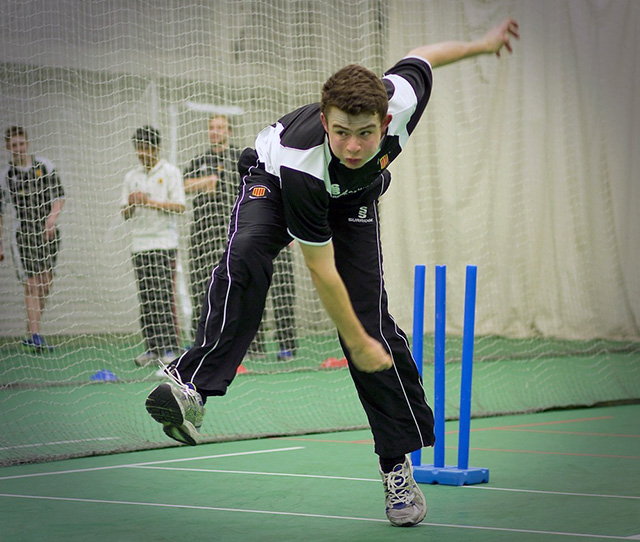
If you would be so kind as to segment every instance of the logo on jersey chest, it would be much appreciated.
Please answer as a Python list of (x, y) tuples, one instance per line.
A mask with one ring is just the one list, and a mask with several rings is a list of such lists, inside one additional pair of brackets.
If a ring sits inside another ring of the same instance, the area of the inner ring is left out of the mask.
[(378, 161), (380, 169), (385, 169), (389, 164), (389, 158), (388, 154), (383, 155)]
[(368, 208), (365, 206), (361, 206), (358, 210), (357, 217), (350, 217), (347, 219), (349, 222), (362, 223), (373, 223), (373, 217), (368, 217)]

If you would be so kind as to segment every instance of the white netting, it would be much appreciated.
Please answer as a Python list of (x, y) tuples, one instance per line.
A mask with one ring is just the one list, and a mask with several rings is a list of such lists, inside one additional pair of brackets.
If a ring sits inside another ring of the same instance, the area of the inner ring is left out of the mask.
[[(413, 264), (428, 264), (427, 308), (433, 305), (433, 264), (449, 265), (449, 333), (461, 333), (465, 264), (479, 265), (477, 356), (493, 360), (601, 355), (607, 351), (624, 351), (637, 360), (640, 312), (640, 255), (636, 241), (640, 228), (640, 162), (634, 146), (640, 135), (637, 95), (640, 88), (640, 7), (632, 1), (607, 2), (507, 1), (492, 2), (397, 0), (285, 0), (160, 2), (7, 0), (0, 5), (0, 127), (25, 126), (31, 141), (31, 150), (53, 161), (63, 184), (66, 202), (59, 221), (62, 243), (52, 292), (42, 319), (41, 332), (57, 349), (43, 355), (32, 354), (19, 343), (25, 332), (24, 296), (9, 255), (0, 266), (0, 458), (12, 461), (158, 445), (165, 438), (144, 412), (143, 403), (153, 381), (153, 369), (136, 367), (132, 359), (144, 350), (127, 226), (120, 215), (120, 196), (126, 172), (138, 163), (130, 140), (137, 126), (156, 125), (163, 139), (162, 156), (182, 170), (208, 146), (207, 125), (211, 112), (229, 112), (235, 147), (250, 146), (259, 130), (295, 107), (318, 100), (321, 85), (329, 75), (346, 63), (358, 62), (380, 73), (416, 45), (443, 40), (475, 38), (507, 14), (519, 19), (523, 37), (501, 61), (487, 56), (436, 70), (432, 101), (406, 151), (392, 168), (395, 179), (382, 205), (386, 276), (393, 314), (405, 330), (411, 330)], [(345, 371), (315, 371), (328, 356), (341, 357), (333, 328), (316, 297), (297, 247), (291, 248), (295, 283), (294, 330), (298, 348), (293, 362), (277, 361), (277, 300), (270, 299), (264, 325), (266, 355), (250, 356), (246, 365), (255, 374), (238, 378), (226, 398), (216, 403), (216, 416), (205, 420), (205, 437), (216, 438), (342, 428), (366, 423)], [(190, 341), (189, 238), (191, 203), (181, 218), (177, 307), (185, 345)], [(103, 369), (114, 373), (122, 383), (114, 386), (91, 383), (90, 377)], [(6, 253), (11, 229), (10, 207), (5, 203), (3, 236)], [(290, 305), (287, 287), (273, 293)]]

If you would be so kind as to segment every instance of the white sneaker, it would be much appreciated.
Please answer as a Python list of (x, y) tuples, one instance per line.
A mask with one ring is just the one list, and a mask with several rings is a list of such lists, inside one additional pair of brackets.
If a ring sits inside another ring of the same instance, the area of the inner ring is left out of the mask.
[(147, 410), (154, 420), (162, 424), (165, 434), (176, 441), (194, 446), (197, 442), (196, 438), (205, 412), (201, 395), (197, 392), (192, 384), (177, 384), (173, 382), (160, 384), (149, 394), (145, 405)]
[(137, 356), (134, 361), (138, 366), (143, 367), (147, 366), (150, 364), (155, 362), (159, 357), (157, 354), (149, 350)]
[(380, 469), (385, 491), (386, 514), (390, 522), (396, 526), (412, 526), (418, 524), (425, 518), (427, 509), (425, 498), (415, 481), (412, 474), (412, 468), (409, 460), (406, 456), (404, 462), (395, 466), (391, 473), (385, 473)]

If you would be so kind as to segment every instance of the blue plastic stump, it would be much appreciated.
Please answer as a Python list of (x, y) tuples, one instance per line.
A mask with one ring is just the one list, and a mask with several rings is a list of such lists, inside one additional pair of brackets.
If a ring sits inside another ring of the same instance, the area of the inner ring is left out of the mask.
[[(423, 369), (423, 346), (424, 324), (425, 277), (425, 265), (416, 265), (414, 269), (414, 307), (413, 322), (412, 351), (415, 363), (421, 377)], [(411, 452), (411, 459), (412, 465), (419, 465), (421, 462), (421, 449)]]
[[(436, 266), (434, 374), (434, 417), (436, 441), (434, 449), (434, 463), (430, 465), (421, 465), (421, 449), (411, 454), (415, 480), (420, 483), (451, 485), (468, 485), (489, 482), (489, 470), (485, 468), (469, 467), (468, 463), (470, 439), (470, 422), (475, 310), (477, 266), (466, 266), (465, 299), (460, 406), (460, 420), (458, 450), (458, 466), (444, 465), (445, 434), (444, 430), (445, 420), (444, 410), (445, 400), (445, 346), (446, 308), (446, 266)], [(416, 343), (416, 330), (414, 325), (414, 348)], [(416, 313), (416, 297), (414, 301), (414, 316)]]

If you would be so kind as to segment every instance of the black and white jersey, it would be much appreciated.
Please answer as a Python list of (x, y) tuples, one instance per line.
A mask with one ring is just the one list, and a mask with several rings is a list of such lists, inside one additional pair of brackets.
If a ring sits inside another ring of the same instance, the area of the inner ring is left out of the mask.
[(210, 149), (194, 158), (185, 169), (183, 175), (185, 179), (204, 177), (216, 174), (218, 178), (215, 194), (199, 193), (192, 199), (193, 219), (195, 224), (202, 224), (208, 227), (217, 226), (226, 228), (233, 204), (237, 195), (238, 187), (237, 166), (240, 150), (231, 147), (222, 152), (215, 152)]
[(44, 230), (46, 220), (51, 211), (53, 200), (64, 198), (64, 192), (58, 175), (52, 162), (46, 158), (34, 156), (31, 166), (24, 168), (11, 164), (6, 165), (0, 174), (0, 215), (2, 215), (5, 203), (11, 203), (15, 209), (16, 230), (25, 233), (38, 233)]
[(255, 156), (258, 166), (250, 169), (251, 178), (266, 176), (279, 179), (288, 231), (296, 239), (303, 243), (321, 245), (329, 242), (332, 235), (328, 218), (331, 209), (355, 203), (371, 202), (388, 188), (390, 177), (387, 167), (401, 152), (423, 113), (430, 96), (432, 84), (432, 72), (429, 63), (419, 57), (406, 57), (386, 72), (382, 80), (389, 97), (389, 109), (392, 119), (376, 153), (364, 166), (355, 170), (346, 167), (332, 154), (326, 133), (321, 123), (319, 104), (312, 104), (293, 111), (259, 133), (255, 143)]

